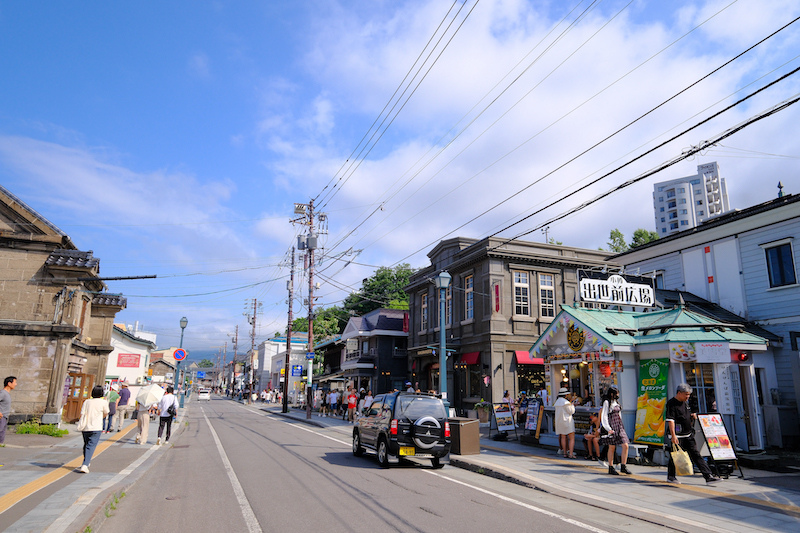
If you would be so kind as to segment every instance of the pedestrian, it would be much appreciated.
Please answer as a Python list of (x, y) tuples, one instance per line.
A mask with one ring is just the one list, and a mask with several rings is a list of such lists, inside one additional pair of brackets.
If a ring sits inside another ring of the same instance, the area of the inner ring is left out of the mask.
[(138, 433), (134, 441), (139, 444), (146, 444), (148, 439), (149, 427), (151, 416), (155, 411), (155, 404), (151, 405), (143, 404), (137, 400), (136, 402), (137, 410), (137, 425)]
[(131, 394), (127, 382), (124, 381), (120, 383), (121, 388), (119, 392), (120, 396), (117, 404), (116, 423), (115, 423), (117, 432), (120, 431), (125, 418), (133, 412), (133, 403), (130, 398)]
[(547, 406), (549, 405), (549, 400), (547, 390), (545, 385), (542, 385), (540, 389), (537, 394), (542, 401), (542, 405)]
[(512, 421), (514, 417), (513, 413), (515, 412), (515, 403), (508, 390), (505, 390), (503, 397), (501, 401), (503, 405), (508, 407), (508, 409), (512, 414)]
[(330, 412), (331, 416), (336, 416), (338, 412), (338, 393), (336, 389), (332, 389), (329, 397), (329, 401), (331, 413)]
[(516, 405), (517, 407), (517, 421), (520, 426), (524, 426), (525, 421), (527, 413), (528, 406), (528, 402), (527, 395), (525, 391), (521, 391)]
[(608, 473), (612, 475), (620, 475), (613, 466), (616, 446), (620, 445), (620, 472), (626, 474), (631, 474), (626, 466), (629, 444), (629, 439), (624, 429), (621, 417), (621, 407), (618, 401), (619, 397), (619, 392), (616, 386), (611, 386), (607, 391), (606, 398), (603, 403), (601, 415), (601, 421), (602, 425), (608, 433), (607, 441), (608, 443)]
[(0, 392), (0, 446), (4, 446), (5, 434), (11, 410), (11, 397), (10, 392), (13, 391), (17, 384), (17, 378), (14, 376), (9, 376), (4, 379), (4, 388)]
[(156, 444), (159, 445), (162, 443), (162, 437), (163, 431), (166, 425), (165, 442), (168, 442), (171, 436), (171, 429), (173, 418), (177, 416), (177, 400), (173, 393), (174, 391), (173, 387), (167, 387), (166, 392), (158, 404), (159, 422), (158, 435)]
[(414, 388), (412, 387), (412, 383), (409, 381), (408, 380), (405, 384), (406, 388), (406, 392), (415, 392)]
[(102, 434), (103, 423), (104, 419), (109, 413), (109, 406), (108, 402), (104, 397), (102, 386), (97, 385), (92, 388), (91, 395), (91, 399), (84, 400), (81, 410), (81, 415), (76, 429), (82, 433), (84, 443), (83, 450), (83, 462), (78, 471), (82, 473), (89, 473), (89, 467), (93, 454)]
[[(668, 429), (668, 452), (673, 452), (675, 446), (679, 446), (688, 453), (689, 457), (701, 472), (707, 483), (714, 483), (720, 481), (719, 477), (713, 475), (708, 465), (698, 452), (694, 438), (694, 421), (697, 417), (697, 413), (691, 413), (687, 402), (693, 391), (692, 387), (685, 383), (678, 385), (675, 396), (666, 403), (665, 419)], [(676, 468), (670, 453), (667, 472), (667, 479), (668, 483), (680, 484), (676, 476)]]
[(590, 425), (588, 430), (584, 437), (584, 442), (587, 452), (586, 459), (589, 460), (598, 461), (600, 456), (600, 450), (599, 446), (600, 436), (600, 431), (601, 423), (597, 412), (593, 411), (589, 413), (590, 421)]
[(265, 388), (260, 394), (260, 396), (262, 403), (266, 403), (267, 399), (267, 392)]
[(374, 398), (371, 390), (368, 390), (364, 402), (364, 409), (366, 409), (370, 408), (374, 400)]
[(565, 458), (575, 459), (574, 447), (575, 435), (575, 426), (573, 416), (575, 412), (575, 406), (567, 397), (570, 391), (563, 386), (559, 391), (557, 399), (555, 403), (555, 413), (554, 417), (556, 434), (558, 435), (560, 448)]
[(355, 413), (357, 408), (358, 400), (358, 395), (354, 388), (350, 388), (347, 398), (347, 418), (348, 422), (353, 423), (355, 419)]
[(110, 433), (112, 428), (112, 423), (117, 410), (117, 404), (120, 398), (118, 391), (120, 387), (116, 384), (112, 384), (109, 389), (108, 393), (106, 394), (106, 398), (109, 403), (109, 413), (104, 421), (103, 432)]

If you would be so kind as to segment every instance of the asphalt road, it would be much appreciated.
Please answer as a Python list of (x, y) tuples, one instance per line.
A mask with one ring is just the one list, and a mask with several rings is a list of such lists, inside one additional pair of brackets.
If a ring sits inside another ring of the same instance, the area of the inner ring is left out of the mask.
[(216, 397), (209, 402), (193, 403), (184, 430), (161, 460), (134, 485), (103, 524), (101, 531), (240, 531), (310, 531), (321, 532), (402, 531), (459, 532), (512, 531), (665, 531), (666, 529), (450, 466), (433, 471), (428, 462), (380, 469), (373, 456), (353, 457), (347, 428), (317, 428)]

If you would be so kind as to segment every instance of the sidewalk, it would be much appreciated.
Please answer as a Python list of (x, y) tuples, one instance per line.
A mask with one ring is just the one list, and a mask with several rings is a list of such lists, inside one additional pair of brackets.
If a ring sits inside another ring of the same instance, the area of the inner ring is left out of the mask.
[[(681, 485), (666, 484), (666, 467), (629, 465), (632, 476), (610, 476), (606, 468), (593, 461), (563, 459), (556, 455), (556, 451), (522, 444), (514, 440), (502, 442), (491, 440), (488, 428), (481, 428), (480, 455), (451, 455), (451, 466), (469, 470), (540, 490), (586, 504), (674, 529), (686, 531), (746, 532), (751, 531), (800, 531), (800, 469), (787, 474), (743, 467), (744, 479), (733, 477), (708, 486), (699, 474), (680, 478)], [(255, 405), (275, 415), (285, 416), (322, 428), (333, 428), (349, 439), (352, 425), (338, 418), (313, 416), (307, 421), (305, 410), (290, 409), (288, 413), (282, 413), (279, 404)]]
[[(137, 421), (126, 420), (120, 432), (104, 433), (93, 456), (90, 474), (81, 474), (75, 470), (82, 463), (83, 439), (75, 424), (61, 424), (62, 429), (69, 429), (69, 434), (60, 438), (41, 435), (20, 435), (7, 432), (5, 446), (0, 451), (0, 531), (9, 532), (46, 531), (50, 532), (83, 531), (86, 525), (101, 521), (110, 503), (135, 482), (162, 453), (155, 453), (166, 448), (154, 446), (158, 425), (158, 419), (150, 421), (148, 444), (140, 445), (135, 443)], [(181, 413), (173, 428), (173, 436), (177, 435), (185, 413)], [(114, 453), (105, 453), (110, 447)]]

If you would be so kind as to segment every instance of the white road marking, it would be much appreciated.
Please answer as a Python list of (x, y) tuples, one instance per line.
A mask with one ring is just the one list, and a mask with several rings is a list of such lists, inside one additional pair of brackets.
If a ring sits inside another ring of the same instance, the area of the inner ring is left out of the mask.
[(85, 492), (46, 529), (44, 533), (63, 533), (68, 527), (89, 504), (99, 495), (112, 486), (118, 483), (137, 468), (151, 455), (160, 447), (154, 444), (139, 458), (112, 478), (99, 486), (91, 489)]
[(513, 504), (520, 506), (539, 513), (568, 523), (595, 533), (608, 533), (607, 531), (564, 516), (503, 495), (444, 475), (426, 470), (423, 471), (427, 473), (464, 486)]
[(202, 406), (201, 411), (214, 440), (237, 499), (244, 519), (250, 533), (263, 533), (258, 521), (239, 481), (222, 446), (217, 434), (206, 415)]
[(302, 430), (347, 446), (351, 444), (350, 442), (341, 440), (318, 432), (318, 431), (307, 428), (297, 424), (293, 424), (287, 419), (260, 411), (254, 410), (245, 406), (241, 407), (252, 413), (269, 418), (276, 421), (285, 423), (297, 429)]

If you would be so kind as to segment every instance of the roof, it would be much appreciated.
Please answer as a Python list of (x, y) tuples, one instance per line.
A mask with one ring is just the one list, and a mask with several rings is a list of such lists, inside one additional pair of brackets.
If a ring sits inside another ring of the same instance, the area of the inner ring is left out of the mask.
[(638, 312), (596, 309), (565, 305), (552, 323), (531, 348), (531, 352), (537, 353), (559, 327), (566, 328), (565, 323), (577, 322), (597, 336), (602, 343), (616, 348), (624, 346), (633, 347), (664, 343), (727, 342), (735, 344), (749, 344), (762, 347), (768, 344), (768, 340), (746, 331), (744, 324), (723, 322), (681, 306), (658, 311)]
[(647, 248), (657, 246), (668, 242), (715, 228), (742, 219), (799, 202), (800, 200), (800, 195), (795, 195), (787, 194), (787, 195), (741, 210), (733, 210), (707, 220), (701, 225), (654, 240), (621, 253), (609, 256), (609, 260), (616, 260), (628, 254), (640, 251)]
[(126, 307), (127, 303), (127, 299), (120, 294), (104, 293), (96, 293), (92, 300), (92, 305), (104, 305), (113, 306)]
[(351, 318), (348, 323), (348, 329), (351, 325), (359, 331), (372, 331), (376, 330), (389, 331), (403, 331), (404, 316), (407, 312), (406, 310), (398, 309), (379, 308), (368, 313), (362, 316)]
[(32, 215), (44, 224), (50, 229), (58, 235), (63, 237), (67, 237), (67, 234), (60, 229), (16, 196), (0, 184), (0, 191), (7, 196)]
[(156, 344), (148, 340), (143, 339), (131, 334), (124, 329), (114, 324), (113, 330), (124, 337), (134, 342), (150, 346), (151, 350), (156, 348)]
[(50, 254), (45, 262), (46, 265), (51, 266), (80, 267), (78, 268), (94, 268), (99, 267), (99, 259), (95, 258), (92, 251), (85, 251), (60, 249), (54, 251)]

